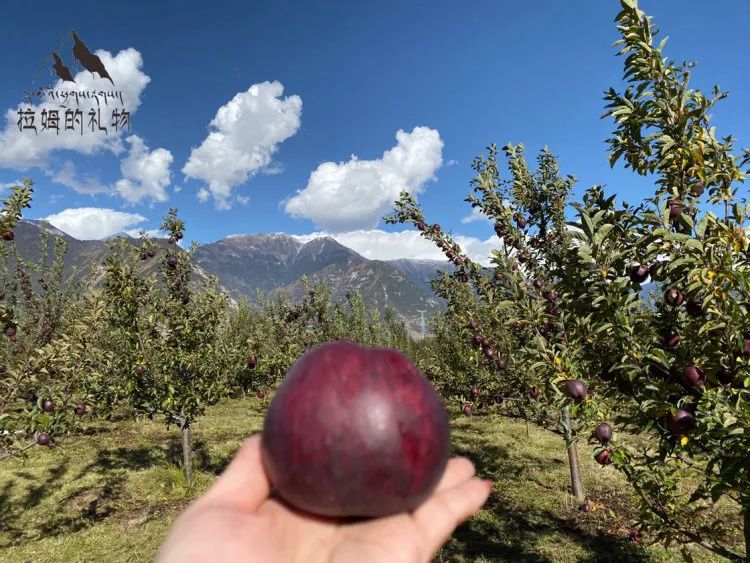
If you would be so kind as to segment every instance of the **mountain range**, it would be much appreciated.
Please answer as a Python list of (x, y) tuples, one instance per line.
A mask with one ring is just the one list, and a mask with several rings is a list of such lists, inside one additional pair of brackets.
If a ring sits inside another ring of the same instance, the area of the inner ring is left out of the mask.
[[(294, 301), (304, 296), (302, 277), (307, 277), (309, 284), (326, 283), (331, 287), (334, 301), (343, 301), (347, 291), (359, 291), (367, 304), (382, 310), (389, 305), (403, 318), (412, 333), (419, 334), (421, 313), (426, 317), (446, 304), (432, 293), (430, 282), (441, 271), (452, 271), (453, 265), (447, 261), (400, 259), (394, 260), (371, 260), (327, 236), (305, 242), (286, 234), (265, 234), (234, 235), (215, 242), (201, 245), (194, 255), (194, 273), (199, 279), (213, 274), (234, 299), (246, 298), (254, 302), (258, 289), (268, 295), (284, 290)], [(65, 273), (78, 279), (91, 278), (95, 280), (101, 275), (103, 259), (109, 248), (107, 241), (96, 240), (88, 241), (79, 240), (47, 224), (47, 232), (62, 239), (69, 245), (65, 261)], [(40, 237), (44, 223), (25, 219), (15, 228), (15, 240), (20, 253), (25, 259), (38, 260), (41, 253)], [(164, 249), (167, 245), (166, 239), (154, 239)], [(159, 262), (150, 261), (149, 269)], [(139, 244), (138, 239), (131, 238), (133, 244)]]

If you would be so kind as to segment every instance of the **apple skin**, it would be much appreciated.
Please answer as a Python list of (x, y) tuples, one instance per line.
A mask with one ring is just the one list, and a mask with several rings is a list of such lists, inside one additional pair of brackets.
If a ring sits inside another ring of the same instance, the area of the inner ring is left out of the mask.
[(486, 358), (491, 359), (495, 357), (495, 352), (493, 348), (489, 347), (483, 347), (483, 352)]
[(501, 238), (502, 238), (504, 230), (502, 224), (498, 222), (497, 221), (494, 225), (494, 230), (497, 236)]
[(674, 414), (670, 413), (666, 416), (666, 423), (667, 429), (671, 435), (676, 436), (684, 434), (690, 431), (695, 426), (695, 417), (690, 411), (683, 409), (678, 409)]
[(143, 374), (145, 370), (145, 366), (141, 365), (137, 365), (134, 370), (137, 375), (141, 375)]
[(600, 423), (595, 429), (593, 434), (595, 438), (599, 440), (603, 444), (607, 443), (611, 441), (613, 432), (611, 426), (607, 423)]
[(477, 386), (473, 386), (471, 389), (471, 395), (473, 399), (475, 399), (479, 396), (480, 392), (479, 388)]
[(525, 228), (527, 224), (527, 220), (524, 216), (520, 214), (516, 214), (515, 219), (516, 224), (519, 229), (523, 229)]
[(51, 439), (49, 434), (45, 432), (41, 432), (43, 433), (38, 434), (36, 440), (37, 445), (46, 446), (50, 444)]
[(79, 403), (81, 404), (77, 404), (74, 408), (74, 414), (79, 417), (84, 415), (87, 411), (87, 405), (83, 403)]
[(269, 478), (279, 496), (292, 505), (306, 512), (331, 517), (379, 517), (413, 510), (428, 498), (437, 485), (446, 467), (451, 447), (448, 414), (439, 395), (408, 358), (397, 350), (364, 347), (349, 341), (335, 341), (310, 350), (294, 364), (271, 401), (264, 425), (262, 440), (262, 459)]
[(705, 190), (705, 184), (701, 181), (697, 181), (692, 184), (690, 190), (690, 194), (695, 197), (699, 197), (703, 194)]
[(649, 270), (646, 266), (640, 265), (634, 265), (629, 272), (629, 276), (632, 282), (636, 283), (641, 284), (647, 280), (650, 274)]
[(462, 411), (465, 416), (470, 417), (473, 415), (472, 408), (471, 404), (467, 403), (463, 407)]
[(672, 330), (668, 330), (663, 333), (663, 343), (666, 348), (675, 348), (679, 344), (680, 340), (680, 335), (676, 331)]
[(595, 461), (601, 465), (604, 466), (611, 464), (612, 460), (611, 459), (611, 450), (607, 449), (601, 450), (601, 452), (594, 456)]
[(685, 301), (685, 296), (676, 288), (669, 288), (665, 293), (664, 298), (664, 302), (668, 305), (674, 307), (679, 307)]
[(247, 364), (248, 368), (253, 369), (256, 367), (257, 363), (257, 359), (255, 355), (250, 355), (247, 360)]
[(507, 367), (507, 362), (504, 358), (498, 357), (496, 361), (496, 365), (499, 370), (505, 370)]
[(266, 392), (262, 389), (256, 392), (256, 394), (257, 398), (262, 399), (264, 399), (266, 396)]
[(43, 412), (48, 413), (54, 412), (55, 410), (55, 405), (53, 401), (49, 400), (44, 400), (42, 404), (42, 408)]
[(705, 385), (706, 379), (706, 374), (699, 366), (688, 366), (683, 371), (682, 376), (684, 384), (688, 387), (695, 390), (700, 390)]
[(703, 308), (703, 301), (699, 300), (689, 299), (686, 304), (686, 311), (691, 317), (698, 318), (703, 317), (704, 313)]
[(587, 513), (591, 511), (591, 507), (587, 500), (586, 502), (585, 502), (580, 505), (579, 504), (578, 510)]
[(565, 391), (568, 396), (572, 399), (574, 403), (578, 404), (582, 402), (586, 397), (588, 393), (588, 388), (582, 381), (578, 380), (569, 380), (565, 382)]
[(634, 543), (640, 543), (640, 542), (642, 538), (640, 531), (636, 529), (634, 529), (630, 531), (629, 536), (628, 536), (630, 541)]
[(538, 399), (540, 395), (540, 390), (535, 386), (531, 386), (533, 387), (528, 388), (527, 392), (530, 397), (534, 400)]
[(668, 200), (667, 204), (669, 209), (669, 216), (671, 220), (675, 220), (681, 216), (684, 206), (682, 200), (676, 198)]
[(2, 239), (6, 241), (10, 241), (14, 240), (15, 236), (13, 231), (11, 230), (7, 230), (2, 233)]

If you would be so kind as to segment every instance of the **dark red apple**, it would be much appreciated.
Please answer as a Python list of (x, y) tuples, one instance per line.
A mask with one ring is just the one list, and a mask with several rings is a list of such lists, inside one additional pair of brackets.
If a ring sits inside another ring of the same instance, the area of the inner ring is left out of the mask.
[(611, 426), (607, 423), (601, 423), (597, 425), (593, 433), (594, 437), (597, 439), (603, 444), (611, 441), (613, 432)]
[(441, 226), (438, 224), (434, 224), (433, 226), (433, 230), (439, 233), (440, 231), (441, 233)]
[(663, 343), (666, 348), (675, 348), (679, 344), (680, 340), (680, 336), (676, 331), (672, 330), (668, 330), (663, 333)]
[(667, 204), (669, 211), (669, 216), (671, 220), (675, 220), (679, 218), (683, 210), (683, 204), (682, 200), (676, 198), (668, 200)]
[(697, 318), (702, 317), (704, 313), (703, 308), (703, 300), (697, 300), (691, 299), (687, 301), (686, 308), (687, 313), (692, 317), (696, 317)]
[(247, 359), (247, 364), (248, 368), (253, 369), (256, 367), (257, 363), (257, 359), (255, 355), (250, 355)]
[(674, 414), (669, 413), (666, 418), (666, 426), (670, 434), (675, 436), (685, 434), (693, 428), (695, 424), (695, 417), (690, 411), (683, 409), (678, 409)]
[(45, 432), (42, 432), (37, 435), (36, 442), (38, 445), (45, 446), (49, 445), (51, 438), (49, 434)]
[(578, 380), (567, 380), (565, 383), (565, 391), (568, 396), (572, 399), (574, 403), (578, 404), (584, 400), (588, 393), (588, 388), (582, 381)]
[(640, 284), (644, 282), (648, 279), (649, 275), (649, 268), (642, 265), (635, 265), (630, 268), (629, 276), (632, 282)]
[(264, 426), (262, 442), (263, 461), (271, 482), (280, 497), (303, 511), (334, 517), (377, 517), (414, 510), (431, 494), (444, 472), (450, 451), (449, 417), (440, 397), (410, 360), (398, 350), (364, 347), (349, 341), (336, 341), (311, 349), (293, 365), (271, 402)]
[(504, 230), (502, 224), (498, 222), (497, 221), (494, 225), (494, 231), (496, 232), (497, 236), (502, 238)]
[(501, 370), (503, 370), (507, 368), (507, 362), (504, 358), (500, 357), (498, 357), (496, 361), (497, 368)]
[(586, 502), (585, 502), (580, 505), (579, 504), (578, 510), (587, 513), (591, 511), (591, 507), (587, 500)]
[(600, 452), (594, 456), (595, 461), (603, 466), (608, 465), (612, 462), (611, 457), (611, 450), (605, 449)]
[(55, 406), (54, 402), (48, 399), (42, 402), (42, 408), (43, 412), (49, 413), (54, 412), (55, 408)]
[(546, 290), (543, 294), (544, 298), (551, 302), (554, 302), (558, 299), (558, 295), (556, 291), (552, 290)]
[(471, 389), (471, 395), (473, 399), (475, 399), (479, 396), (480, 392), (479, 388), (477, 386), (473, 386)]
[(471, 404), (467, 403), (463, 406), (463, 407), (462, 411), (465, 416), (470, 417), (471, 417), (473, 413)]
[(496, 272), (494, 276), (494, 279), (497, 281), (502, 281), (506, 278), (505, 277), (502, 273), (498, 272)]
[(8, 241), (14, 240), (15, 236), (13, 231), (11, 230), (7, 230), (3, 232), (2, 237), (3, 240)]
[(460, 275), (459, 278), (459, 280), (463, 283), (468, 283), (469, 279), (468, 276), (464, 275)]
[(640, 542), (642, 538), (640, 531), (638, 529), (634, 529), (629, 532), (629, 540), (634, 543), (640, 543)]
[(145, 366), (141, 365), (137, 365), (134, 370), (137, 375), (142, 375), (145, 371)]
[(520, 214), (516, 214), (514, 218), (517, 226), (520, 230), (525, 228), (527, 224), (527, 220), (524, 216)]
[(689, 366), (684, 369), (682, 374), (683, 380), (686, 386), (695, 390), (700, 390), (705, 384), (706, 380), (706, 376), (703, 370), (697, 366)]
[(171, 244), (175, 244), (177, 240), (175, 237), (171, 237), (168, 239), (168, 243)]
[(262, 399), (264, 399), (266, 396), (266, 392), (262, 389), (256, 392), (256, 394), (257, 398)]
[(473, 319), (471, 319), (468, 323), (468, 327), (473, 330), (477, 330), (478, 329), (478, 325), (476, 321)]
[(493, 348), (489, 347), (483, 347), (483, 352), (486, 358), (491, 359), (495, 356), (495, 352)]
[(78, 403), (74, 408), (74, 414), (79, 417), (84, 415), (87, 411), (87, 405), (82, 403)]
[(15, 337), (17, 333), (17, 329), (15, 325), (10, 324), (5, 327), (4, 333), (6, 337), (11, 338)]
[(528, 388), (527, 392), (530, 397), (535, 400), (539, 398), (540, 394), (540, 390), (535, 386), (531, 386), (533, 387)]
[(482, 336), (478, 334), (475, 334), (472, 339), (475, 344), (478, 345), (482, 345), (482, 341), (484, 340)]
[(667, 305), (675, 307), (681, 306), (685, 299), (685, 296), (676, 288), (669, 288), (665, 293), (664, 297), (664, 301)]
[(695, 197), (700, 197), (704, 193), (705, 187), (704, 183), (701, 181), (697, 181), (691, 185), (690, 190), (691, 195)]

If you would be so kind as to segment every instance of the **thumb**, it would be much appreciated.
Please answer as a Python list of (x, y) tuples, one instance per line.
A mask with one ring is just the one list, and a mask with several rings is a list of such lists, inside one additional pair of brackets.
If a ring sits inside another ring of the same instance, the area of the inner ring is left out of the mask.
[(204, 494), (199, 503), (219, 504), (245, 511), (254, 512), (269, 495), (270, 491), (270, 484), (262, 463), (261, 446), (261, 434), (255, 434), (244, 442), (229, 465), (208, 491)]

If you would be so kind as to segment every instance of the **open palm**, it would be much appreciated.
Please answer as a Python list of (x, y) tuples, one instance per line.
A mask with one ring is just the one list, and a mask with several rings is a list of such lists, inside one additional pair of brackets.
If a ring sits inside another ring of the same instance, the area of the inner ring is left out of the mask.
[(436, 491), (415, 511), (382, 518), (349, 522), (340, 519), (322, 518), (298, 511), (270, 496), (270, 484), (263, 468), (260, 451), (260, 436), (256, 435), (245, 442), (229, 466), (212, 487), (177, 519), (157, 557), (158, 563), (197, 562), (315, 562), (338, 563), (354, 561), (358, 563), (421, 563), (430, 561), (457, 526), (479, 510), (489, 496), (492, 483), (474, 478), (475, 468), (467, 458), (455, 458), (450, 460)]

